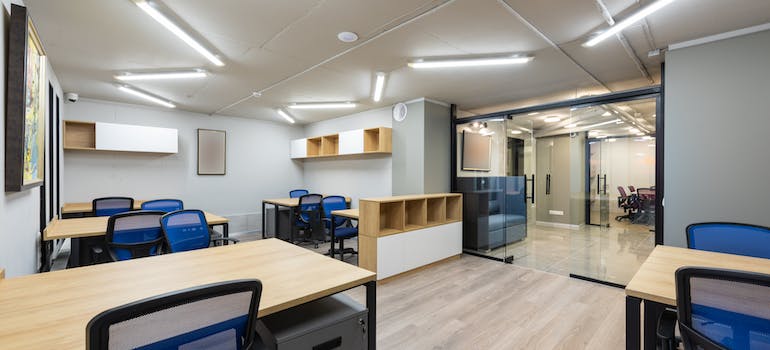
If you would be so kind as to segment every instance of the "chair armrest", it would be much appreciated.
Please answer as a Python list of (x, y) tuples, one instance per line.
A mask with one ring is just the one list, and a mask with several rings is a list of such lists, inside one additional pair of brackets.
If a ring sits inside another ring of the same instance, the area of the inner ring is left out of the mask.
[(234, 238), (230, 238), (218, 237), (217, 238), (213, 238), (209, 241), (212, 242), (218, 241), (223, 242), (228, 241), (233, 243), (236, 244), (240, 242), (240, 240)]
[(656, 333), (661, 350), (673, 350), (677, 349), (679, 341), (675, 335), (675, 329), (677, 322), (677, 312), (670, 310), (664, 310), (659, 317), (657, 326)]

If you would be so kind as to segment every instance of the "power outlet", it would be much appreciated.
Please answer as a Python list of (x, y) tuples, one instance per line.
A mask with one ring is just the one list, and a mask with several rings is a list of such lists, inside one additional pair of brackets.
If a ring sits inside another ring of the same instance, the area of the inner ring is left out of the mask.
[(555, 215), (562, 216), (564, 215), (564, 211), (553, 210), (549, 210), (549, 214), (551, 215)]

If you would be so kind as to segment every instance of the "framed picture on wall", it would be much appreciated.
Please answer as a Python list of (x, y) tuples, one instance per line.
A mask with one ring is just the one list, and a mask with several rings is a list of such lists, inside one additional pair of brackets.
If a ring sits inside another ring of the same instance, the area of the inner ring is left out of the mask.
[(197, 171), (198, 175), (226, 175), (226, 131), (222, 130), (198, 129), (198, 160)]
[(43, 185), (45, 173), (45, 143), (46, 125), (45, 121), (46, 73), (46, 58), (42, 45), (32, 22), (27, 15), (26, 7), (12, 4), (9, 22), (6, 99), (5, 148), (5, 192), (17, 192)]

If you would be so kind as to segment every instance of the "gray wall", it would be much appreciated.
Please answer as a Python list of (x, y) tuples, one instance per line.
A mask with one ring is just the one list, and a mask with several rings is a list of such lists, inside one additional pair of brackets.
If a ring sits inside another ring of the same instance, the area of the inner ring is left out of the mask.
[(728, 221), (770, 226), (770, 182), (767, 177), (770, 172), (770, 136), (770, 50), (770, 30), (749, 35), (668, 52), (666, 59), (665, 122), (665, 245), (686, 246), (685, 228), (688, 224), (706, 221)]
[(424, 142), (424, 193), (435, 193), (450, 192), (450, 186), (451, 176), (450, 169), (451, 138), (450, 121), (450, 107), (445, 105), (434, 103), (430, 101), (425, 101), (424, 120), (425, 133)]
[[(388, 155), (355, 159), (311, 159), (295, 162), (304, 168), (303, 177), (305, 186), (309, 191), (327, 194), (339, 194), (348, 196), (352, 198), (351, 206), (357, 208), (359, 198), (390, 196), (392, 192), (392, 157)], [(387, 107), (305, 125), (304, 133), (305, 137), (319, 136), (343, 131), (376, 127), (392, 127), (391, 107)]]
[[(181, 111), (90, 100), (82, 100), (74, 104), (68, 104), (63, 119), (107, 122), (179, 129), (179, 153), (172, 155), (106, 152), (66, 151), (64, 158), (64, 175), (62, 193), (64, 202), (76, 202), (89, 201), (96, 197), (112, 195), (125, 195), (140, 199), (169, 197), (183, 199), (186, 208), (198, 208), (231, 218), (230, 233), (261, 230), (261, 199), (287, 197), (289, 189), (303, 187), (302, 167), (290, 159), (289, 140), (302, 137), (302, 128), (283, 123), (219, 116), (213, 116)], [(227, 130), (227, 167), (225, 176), (197, 176), (197, 128)]]

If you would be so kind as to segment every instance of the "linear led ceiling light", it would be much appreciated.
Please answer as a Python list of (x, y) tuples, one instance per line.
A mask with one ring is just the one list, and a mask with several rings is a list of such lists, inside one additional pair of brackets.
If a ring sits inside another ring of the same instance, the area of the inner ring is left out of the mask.
[(374, 102), (378, 102), (381, 100), (383, 93), (384, 89), (385, 77), (385, 73), (381, 72), (377, 72), (376, 74), (375, 89), (374, 87), (373, 100)]
[(123, 81), (157, 80), (176, 79), (206, 78), (207, 74), (206, 70), (195, 69), (197, 70), (183, 71), (160, 72), (144, 73), (135, 73), (127, 72), (123, 74), (115, 76), (115, 79)]
[(147, 0), (134, 0), (135, 4), (141, 9), (184, 42), (217, 66), (224, 66), (224, 62), (218, 58), (215, 54), (210, 51), (162, 13), (155, 7), (153, 3)]
[(295, 103), (288, 106), (288, 108), (295, 109), (327, 109), (348, 108), (352, 108), (356, 107), (356, 103), (350, 102), (320, 102), (318, 103)]
[(118, 85), (118, 88), (123, 91), (133, 95), (147, 100), (169, 108), (175, 108), (176, 106), (172, 103), (168, 101), (145, 92), (141, 91), (129, 86), (125, 85)]
[(533, 60), (534, 56), (525, 56), (515, 55), (517, 56), (499, 57), (476, 58), (460, 59), (426, 60), (421, 59), (407, 63), (409, 67), (417, 69), (442, 68), (461, 67), (467, 67), (488, 66), (501, 65), (522, 64), (527, 63)]
[(671, 3), (676, 0), (659, 0), (640, 10), (623, 20), (617, 23), (582, 45), (586, 47), (592, 47), (604, 40), (620, 32), (631, 25)]
[(585, 126), (585, 129), (592, 129), (601, 126), (614, 123), (621, 122), (621, 123), (623, 122), (619, 119), (615, 119), (613, 120), (607, 121), (591, 125), (587, 126)]
[(288, 122), (292, 124), (296, 123), (295, 122), (295, 120), (287, 113), (283, 110), (281, 109), (277, 109), (276, 112)]

